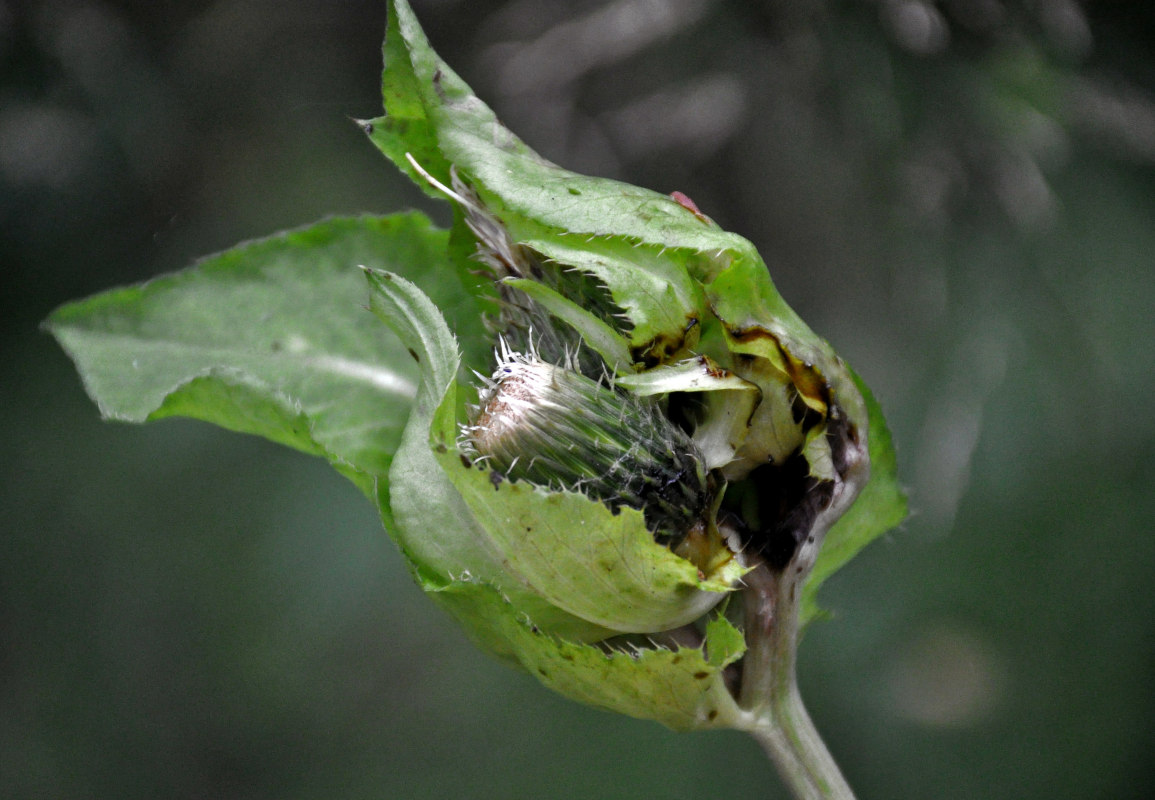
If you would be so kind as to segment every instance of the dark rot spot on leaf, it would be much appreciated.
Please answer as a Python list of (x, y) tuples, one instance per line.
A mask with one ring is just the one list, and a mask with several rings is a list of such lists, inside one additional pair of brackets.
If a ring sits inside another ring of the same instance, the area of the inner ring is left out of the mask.
[(844, 476), (850, 467), (850, 456), (849, 451), (852, 446), (858, 446), (859, 442), (858, 429), (847, 421), (843, 414), (836, 407), (836, 414), (832, 414), (827, 426), (827, 440), (831, 450), (832, 464), (839, 475)]
[(726, 325), (727, 334), (737, 343), (746, 344), (757, 342), (768, 342), (776, 349), (790, 379), (805, 404), (823, 417), (827, 414), (833, 401), (832, 387), (819, 370), (812, 364), (802, 362), (786, 350), (775, 335), (760, 326), (752, 326), (748, 328)]
[(549, 676), (548, 672), (543, 668), (539, 667), (538, 666), (537, 672), (543, 677), (548, 678)]
[(761, 554), (773, 568), (782, 569), (788, 564), (800, 543), (809, 536), (816, 518), (829, 504), (833, 496), (834, 483), (810, 477), (810, 465), (799, 450), (778, 464), (764, 465), (751, 472), (748, 478), (757, 498), (757, 528), (743, 533), (744, 544)]
[(412, 348), (408, 348), (408, 353), (416, 362), (420, 363), (420, 357), (418, 353)]
[(731, 373), (727, 370), (719, 366), (704, 356), (700, 356), (698, 360), (699, 365), (704, 369), (706, 374), (711, 378), (720, 379), (728, 377)]
[(443, 442), (438, 442), (434, 449), (440, 454), (445, 454), (448, 450), (447, 445)]
[(707, 715), (708, 720), (712, 721), (716, 719), (719, 713), (717, 709), (711, 709)]
[(498, 490), (500, 486), (505, 479), (505, 475), (495, 470), (491, 470), (489, 474), (489, 479), (495, 490)]
[(686, 341), (691, 332), (697, 328), (699, 321), (696, 317), (688, 317), (686, 326), (677, 335), (661, 334), (642, 344), (631, 348), (631, 356), (636, 363), (641, 363), (647, 370), (673, 361), (686, 347)]
[(697, 680), (704, 680), (709, 677), (710, 673), (707, 671), (701, 671), (694, 673), (693, 677)]
[(464, 467), (468, 469), (472, 467), (473, 465), (470, 459), (465, 455), (460, 453), (459, 457)]
[(793, 421), (800, 426), (803, 431), (806, 432), (823, 421), (823, 415), (805, 402), (800, 392), (795, 392), (791, 400), (791, 413)]

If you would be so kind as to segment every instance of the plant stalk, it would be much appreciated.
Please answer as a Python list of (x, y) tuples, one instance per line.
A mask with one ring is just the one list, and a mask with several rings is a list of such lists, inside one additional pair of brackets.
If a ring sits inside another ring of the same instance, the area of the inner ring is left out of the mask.
[(798, 800), (854, 800), (853, 793), (827, 749), (803, 704), (796, 680), (796, 656), (799, 633), (801, 587), (809, 571), (791, 563), (782, 573), (762, 564), (747, 574), (744, 593), (747, 646), (738, 703), (746, 714), (747, 723), (744, 727), (760, 744), (776, 766), (783, 780)]

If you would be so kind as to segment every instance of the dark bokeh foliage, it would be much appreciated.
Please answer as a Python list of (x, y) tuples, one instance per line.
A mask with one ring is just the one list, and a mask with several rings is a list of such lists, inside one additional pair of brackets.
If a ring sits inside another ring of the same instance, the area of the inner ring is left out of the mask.
[[(802, 652), (802, 687), (833, 750), (862, 797), (1145, 798), (1151, 779), (1155, 603), (1148, 585), (1155, 563), (1151, 342), (1155, 341), (1155, 15), (1149, 2), (833, 0), (586, 0), (414, 1), (434, 45), (531, 145), (564, 166), (690, 195), (703, 211), (760, 246), (785, 297), (868, 379), (889, 415), (915, 514), (904, 528), (866, 551), (823, 589), (834, 618), (809, 630)], [(778, 784), (753, 744), (737, 734), (680, 734), (569, 704), (478, 653), (411, 584), (367, 502), (319, 461), (189, 422), (136, 428), (100, 423), (65, 358), (35, 326), (61, 301), (185, 266), (202, 254), (328, 214), (429, 207), (347, 120), (378, 112), (382, 2), (119, 2), (0, 3), (0, 292), (5, 527), (0, 544), (0, 778), (9, 797), (770, 797)]]

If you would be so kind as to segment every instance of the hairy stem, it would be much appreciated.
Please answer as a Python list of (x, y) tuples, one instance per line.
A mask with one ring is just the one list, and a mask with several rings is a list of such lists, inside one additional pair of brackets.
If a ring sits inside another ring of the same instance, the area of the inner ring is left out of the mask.
[(745, 729), (757, 740), (775, 764), (782, 778), (798, 800), (854, 800), (854, 795), (819, 735), (803, 704), (796, 681), (796, 654), (799, 631), (799, 603), (802, 585), (808, 572), (792, 563), (781, 573), (761, 564), (746, 576), (745, 605), (747, 652), (745, 656), (739, 702), (746, 715)]

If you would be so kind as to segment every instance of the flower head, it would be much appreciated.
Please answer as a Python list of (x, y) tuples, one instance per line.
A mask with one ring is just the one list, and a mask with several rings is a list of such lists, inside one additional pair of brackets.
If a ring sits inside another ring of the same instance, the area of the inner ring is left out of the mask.
[(510, 478), (526, 480), (543, 486), (582, 492), (615, 508), (626, 506), (643, 511), (649, 528), (665, 539), (680, 538), (694, 526), (702, 524), (712, 502), (701, 455), (690, 437), (668, 420), (656, 404), (588, 378), (568, 366), (549, 364), (535, 354), (513, 353), (506, 348), (492, 377), (486, 382), (477, 416), (466, 430), (468, 444), (494, 468)]

